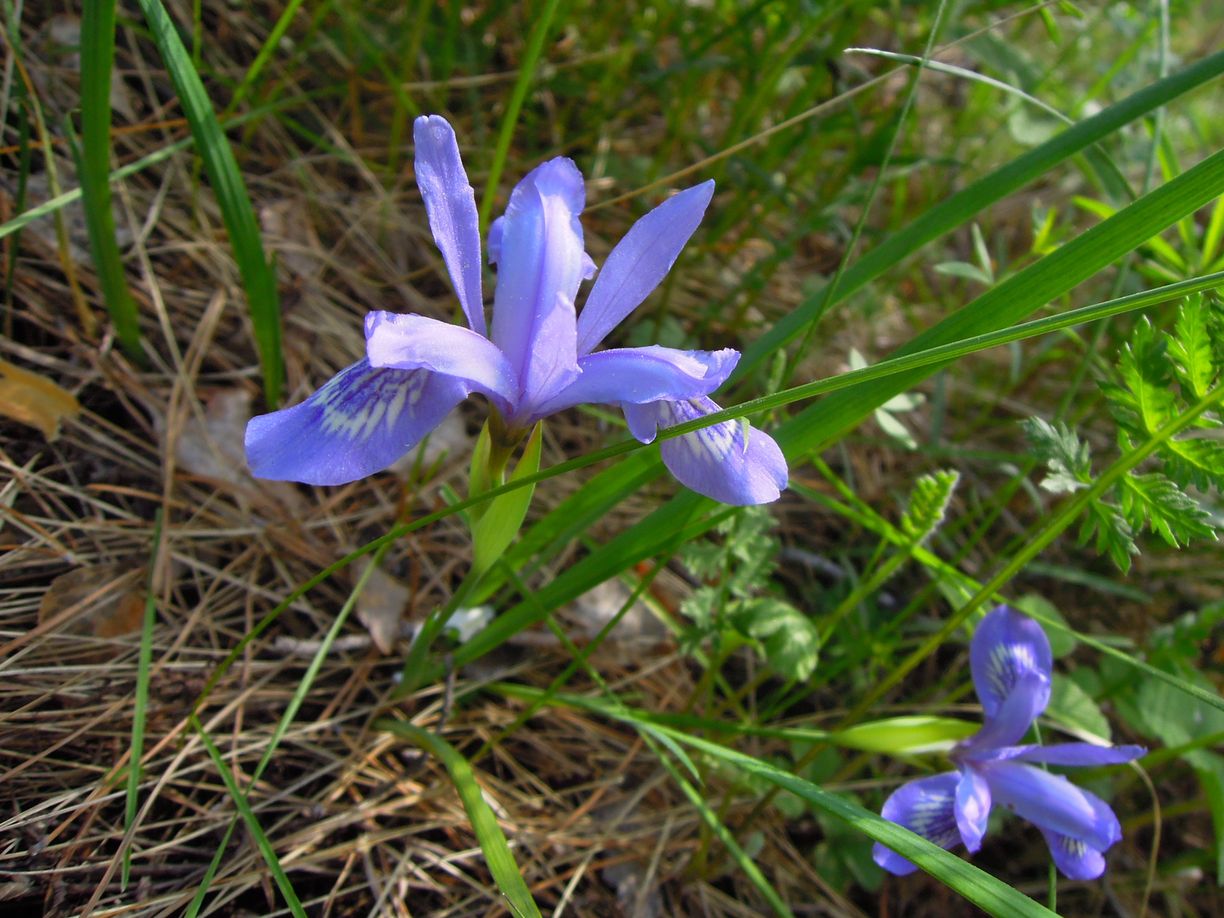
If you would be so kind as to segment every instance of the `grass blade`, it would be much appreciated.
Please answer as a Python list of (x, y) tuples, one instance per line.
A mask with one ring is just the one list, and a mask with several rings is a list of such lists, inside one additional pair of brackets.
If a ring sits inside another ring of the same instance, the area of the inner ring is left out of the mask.
[(121, 346), (135, 360), (144, 362), (139, 340), (139, 326), (137, 306), (129, 290), (115, 233), (109, 181), (111, 107), (110, 94), (114, 52), (115, 0), (85, 0), (82, 8), (80, 61), (81, 73), (81, 141), (78, 159), (78, 173), (90, 246), (103, 296)]
[(1045, 174), (1056, 165), (1081, 152), (1123, 126), (1224, 73), (1224, 51), (1220, 51), (1142, 89), (1009, 162), (936, 205), (900, 232), (889, 235), (840, 276), (833, 299), (829, 300), (829, 287), (824, 287), (769, 329), (760, 339), (747, 348), (732, 378), (742, 378), (770, 355), (802, 333), (809, 322), (933, 240), (968, 222), (976, 214)]
[(494, 155), (482, 195), (479, 210), (479, 223), (482, 229), (487, 229), (498, 185), (508, 157), (510, 145), (522, 106), (534, 76), (552, 20), (560, 4), (560, 0), (549, 0), (535, 22), (499, 132)]
[(659, 732), (668, 734), (680, 743), (700, 750), (745, 772), (763, 779), (776, 787), (789, 791), (823, 812), (846, 823), (871, 838), (895, 850), (969, 901), (994, 915), (1023, 916), (1050, 916), (1055, 914), (1009, 885), (923, 838), (844, 798), (826, 791), (817, 785), (760, 760), (715, 743), (667, 728), (655, 727)]
[(540, 913), (519, 870), (495, 816), (485, 799), (467, 760), (447, 742), (434, 734), (406, 722), (383, 720), (376, 723), (375, 727), (405, 738), (424, 749), (441, 761), (446, 768), (456, 788), (495, 881), (517, 915), (540, 917)]
[[(381, 563), (392, 543), (387, 543), (379, 548), (360, 576), (315, 653), (283, 713), (251, 777), (251, 788), (259, 781), (288, 729), (301, 707), (317, 675), (355, 607), (370, 578)], [(185, 914), (186, 918), (194, 918), (198, 914), (227, 849), (228, 844), (237, 823), (235, 818), (228, 826)]]
[(138, 0), (153, 37), (178, 94), (206, 171), (209, 176), (227, 229), (246, 293), (263, 375), (265, 397), (269, 406), (276, 406), (280, 400), (284, 375), (279, 304), (275, 273), (264, 253), (255, 215), (235, 158), (188, 52), (160, 0)]
[[(125, 802), (125, 830), (129, 829), (136, 818), (148, 701), (150, 677), (152, 662), (152, 637), (156, 621), (156, 604), (154, 594), (154, 577), (160, 549), (163, 519), (162, 510), (158, 508), (154, 521), (152, 546), (149, 570), (146, 585), (145, 607), (138, 656), (137, 680), (134, 696), (132, 730)], [(121, 888), (126, 889), (130, 878), (131, 846), (123, 852), (121, 879)]]
[(220, 752), (196, 715), (192, 714), (188, 717), (192, 727), (200, 738), (264, 859), (291, 913), (297, 918), (306, 918), (306, 914), (270, 842)]

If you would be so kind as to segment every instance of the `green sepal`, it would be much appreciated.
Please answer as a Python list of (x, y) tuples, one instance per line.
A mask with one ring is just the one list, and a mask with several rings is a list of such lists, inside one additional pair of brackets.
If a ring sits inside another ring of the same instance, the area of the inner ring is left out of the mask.
[[(502, 495), (485, 504), (483, 512), (478, 515), (473, 513), (471, 519), (474, 547), (473, 574), (483, 573), (503, 554), (521, 528), (534, 492), (534, 484)], [(536, 473), (540, 469), (542, 438), (542, 424), (537, 422), (527, 442), (522, 455), (510, 478), (512, 482)], [(477, 453), (482, 448), (478, 440)]]
[(866, 722), (832, 734), (830, 738), (837, 745), (865, 751), (905, 756), (949, 750), (954, 744), (978, 731), (980, 725), (959, 719), (924, 715), (913, 715), (889, 718)]

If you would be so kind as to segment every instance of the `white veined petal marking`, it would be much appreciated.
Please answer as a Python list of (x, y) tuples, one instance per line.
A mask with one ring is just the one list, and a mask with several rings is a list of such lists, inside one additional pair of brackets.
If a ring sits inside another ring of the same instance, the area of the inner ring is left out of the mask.
[[(699, 429), (679, 438), (680, 443), (699, 461), (705, 458), (718, 462), (725, 461), (736, 448), (736, 432), (742, 428), (735, 422), (729, 421)], [(684, 400), (663, 403), (663, 412), (668, 420), (662, 426), (669, 427), (703, 417), (707, 414), (703, 401), (695, 400)], [(747, 450), (747, 437), (743, 436), (742, 452)]]
[(961, 840), (960, 834), (956, 822), (952, 795), (924, 792), (920, 798), (912, 803), (905, 815), (903, 824), (908, 824), (910, 829), (940, 847), (949, 848)]
[(320, 425), (324, 434), (345, 436), (351, 439), (372, 437), (381, 421), (390, 430), (407, 406), (411, 407), (420, 399), (429, 376), (428, 371), (397, 371), (370, 367), (357, 364), (334, 377), (316, 393), (316, 403), (321, 412)]
[(1076, 859), (1081, 859), (1085, 856), (1087, 849), (1087, 845), (1079, 839), (1064, 835), (1058, 835), (1058, 843), (1068, 855)]
[(1002, 697), (1006, 697), (1024, 674), (1037, 670), (1037, 662), (1031, 646), (1027, 644), (998, 644), (992, 649), (988, 669), (988, 679), (992, 688)]

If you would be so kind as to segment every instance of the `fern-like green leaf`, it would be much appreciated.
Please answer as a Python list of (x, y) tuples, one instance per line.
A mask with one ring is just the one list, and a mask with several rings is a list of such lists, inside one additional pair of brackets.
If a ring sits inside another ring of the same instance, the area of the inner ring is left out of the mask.
[(1173, 334), (1168, 336), (1168, 352), (1173, 362), (1174, 371), (1181, 385), (1195, 399), (1201, 399), (1211, 387), (1216, 375), (1216, 368), (1208, 322), (1208, 306), (1204, 303), (1204, 296), (1200, 293), (1186, 298), (1179, 307)]
[(1095, 536), (1095, 547), (1099, 553), (1108, 555), (1122, 572), (1130, 571), (1131, 557), (1140, 553), (1134, 539), (1134, 533), (1128, 522), (1115, 507), (1103, 501), (1098, 501), (1088, 504), (1079, 535), (1080, 544), (1084, 544)]
[(1056, 494), (1071, 493), (1090, 484), (1092, 479), (1090, 447), (1062, 422), (1050, 423), (1040, 418), (1030, 418), (1023, 422), (1024, 431), (1037, 459), (1046, 463), (1048, 474), (1039, 484), (1043, 489)]
[(1193, 539), (1215, 539), (1215, 531), (1210, 522), (1210, 515), (1197, 501), (1162, 474), (1151, 473), (1141, 475), (1131, 474), (1122, 478), (1118, 489), (1122, 511), (1133, 531), (1138, 531), (1145, 526), (1162, 537), (1170, 546), (1179, 547), (1188, 543)]
[(901, 528), (915, 544), (925, 542), (943, 522), (952, 494), (959, 480), (959, 472), (945, 470), (922, 476), (916, 481), (901, 521)]
[(1224, 442), (1198, 437), (1169, 439), (1161, 448), (1160, 455), (1170, 478), (1183, 485), (1192, 485), (1204, 490), (1209, 488), (1224, 489)]
[[(1133, 411), (1145, 435), (1160, 429), (1176, 412), (1175, 395), (1170, 385), (1171, 377), (1165, 337), (1159, 336), (1146, 316), (1139, 320), (1129, 342), (1122, 346), (1119, 363), (1119, 372), (1131, 398), (1127, 407)], [(1118, 397), (1117, 391), (1108, 393)]]

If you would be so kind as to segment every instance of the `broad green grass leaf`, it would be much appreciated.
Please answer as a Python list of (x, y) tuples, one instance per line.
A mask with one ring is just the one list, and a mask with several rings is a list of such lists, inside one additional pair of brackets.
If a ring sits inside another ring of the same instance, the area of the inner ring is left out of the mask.
[(818, 810), (832, 816), (901, 854), (966, 899), (993, 915), (1024, 916), (1049, 916), (1053, 913), (1007, 884), (917, 835), (846, 799), (768, 763), (713, 742), (668, 729), (676, 739), (742, 771), (796, 795)]
[(112, 70), (114, 56), (115, 0), (85, 0), (82, 7), (80, 63), (81, 147), (78, 159), (78, 171), (90, 246), (101, 289), (119, 341), (129, 356), (140, 362), (145, 361), (139, 340), (138, 310), (128, 287), (115, 232), (109, 181)]
[[(1224, 155), (1221, 151), (1006, 280), (911, 341), (898, 354), (904, 356), (1008, 327), (1133, 250), (1158, 226), (1167, 226), (1224, 192)], [(535, 595), (502, 614), (490, 627), (455, 653), (459, 664), (474, 659), (600, 582), (714, 525), (721, 515), (707, 516), (714, 503), (691, 492), (685, 492), (556, 577)], [(800, 461), (802, 457), (846, 433), (888, 399), (915, 386), (942, 364), (936, 364), (893, 374), (840, 390), (806, 408), (775, 431), (775, 437), (792, 463)], [(640, 480), (636, 469), (617, 483)], [(604, 500), (619, 500), (623, 493), (603, 493)]]
[(171, 18), (160, 0), (138, 0), (160, 54), (175, 87), (218, 202), (248, 298), (251, 319), (263, 373), (264, 395), (270, 407), (279, 404), (284, 374), (281, 346), (281, 319), (275, 270), (265, 256), (253, 208), (231, 147), (223, 132), (207, 93)]
[(519, 870), (495, 815), (486, 800), (468, 761), (446, 741), (432, 733), (402, 721), (383, 720), (376, 723), (376, 727), (404, 738), (426, 750), (445, 766), (459, 795), (490, 870), (499, 888), (517, 915), (540, 917), (540, 913)]

